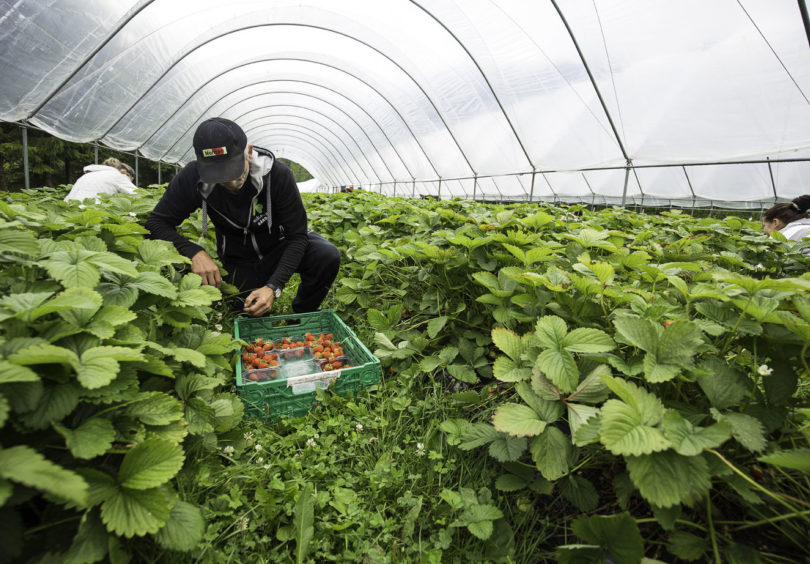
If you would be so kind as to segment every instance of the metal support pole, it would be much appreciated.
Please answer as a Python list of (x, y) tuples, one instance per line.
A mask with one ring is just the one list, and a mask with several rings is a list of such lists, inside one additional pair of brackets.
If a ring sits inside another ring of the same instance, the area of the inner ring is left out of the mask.
[(474, 177), (473, 195), (473, 199), (474, 201), (476, 200), (477, 186), (477, 182), (478, 178), (476, 174)]
[(96, 143), (94, 143), (94, 164), (98, 165), (98, 144)]
[(28, 149), (28, 140), (27, 127), (22, 125), (23, 160), (24, 174), (24, 182), (26, 190), (30, 189), (29, 160)]
[(776, 203), (778, 199), (777, 192), (774, 179), (772, 168), (769, 157), (767, 159), (768, 168), (774, 196), (774, 203)]
[[(438, 191), (437, 196), (440, 201), (441, 198), (441, 189), (442, 179), (443, 178), (439, 177), (438, 184)], [(415, 197), (415, 193), (414, 191), (414, 195)]]
[(808, 13), (806, 4), (806, 0), (798, 0), (799, 7), (808, 41), (810, 44), (810, 17), (808, 17)]
[(159, 185), (162, 184), (161, 171), (161, 163), (159, 160), (157, 163), (157, 182)]
[(414, 177), (413, 182), (412, 190), (415, 194), (416, 188), (416, 182)]
[(533, 197), (535, 185), (536, 174), (536, 170), (533, 169), (532, 175), (531, 178), (531, 182), (530, 193), (529, 202), (533, 202)]
[(138, 186), (139, 180), (139, 162), (138, 153), (136, 150), (134, 154), (135, 156), (135, 185)]
[(623, 190), (621, 203), (621, 207), (625, 207), (626, 197), (629, 178), (630, 169), (631, 161), (627, 160), (626, 164), (627, 164), (625, 171), (626, 172), (625, 177)]

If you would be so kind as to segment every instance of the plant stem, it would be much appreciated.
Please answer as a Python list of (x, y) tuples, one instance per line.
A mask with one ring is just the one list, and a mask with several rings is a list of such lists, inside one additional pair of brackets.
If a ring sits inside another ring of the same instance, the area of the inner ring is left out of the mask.
[(715, 557), (715, 562), (718, 564), (722, 564), (722, 562), (719, 551), (717, 543), (716, 535), (714, 527), (712, 520), (711, 497), (707, 495), (707, 506), (706, 508), (708, 525), (712, 547)]

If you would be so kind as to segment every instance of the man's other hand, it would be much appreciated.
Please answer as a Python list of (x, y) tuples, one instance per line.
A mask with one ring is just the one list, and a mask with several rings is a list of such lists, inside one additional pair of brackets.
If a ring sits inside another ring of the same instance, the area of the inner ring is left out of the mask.
[(270, 312), (274, 302), (275, 294), (273, 290), (267, 286), (263, 286), (251, 292), (247, 297), (245, 303), (244, 311), (251, 316), (256, 317), (264, 315)]
[(214, 286), (220, 288), (222, 279), (219, 269), (211, 257), (206, 252), (201, 250), (192, 257), (191, 270), (202, 278), (202, 284)]

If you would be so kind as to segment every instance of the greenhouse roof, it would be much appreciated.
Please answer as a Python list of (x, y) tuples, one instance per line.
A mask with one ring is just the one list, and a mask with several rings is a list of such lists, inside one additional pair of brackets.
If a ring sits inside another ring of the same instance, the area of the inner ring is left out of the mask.
[(582, 201), (597, 203), (723, 202), (752, 207), (810, 192), (810, 49), (803, 13), (805, 0), (590, 0), (413, 0), (276, 1), (272, 0), (140, 0), (3, 0), (0, 35), (4, 55), (0, 64), (0, 120), (25, 122), (72, 141), (97, 142), (119, 150), (135, 150), (150, 159), (183, 164), (193, 158), (191, 139), (196, 126), (207, 117), (224, 116), (242, 125), (252, 142), (302, 164), (326, 186), (353, 184), (390, 194), (455, 196), (493, 199)]

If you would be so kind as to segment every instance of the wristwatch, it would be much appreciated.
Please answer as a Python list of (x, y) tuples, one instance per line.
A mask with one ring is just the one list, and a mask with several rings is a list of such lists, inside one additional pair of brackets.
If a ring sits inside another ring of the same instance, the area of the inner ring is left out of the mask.
[(275, 292), (274, 293), (275, 298), (279, 298), (281, 296), (282, 290), (281, 288), (278, 288), (274, 285), (269, 283), (265, 285)]

